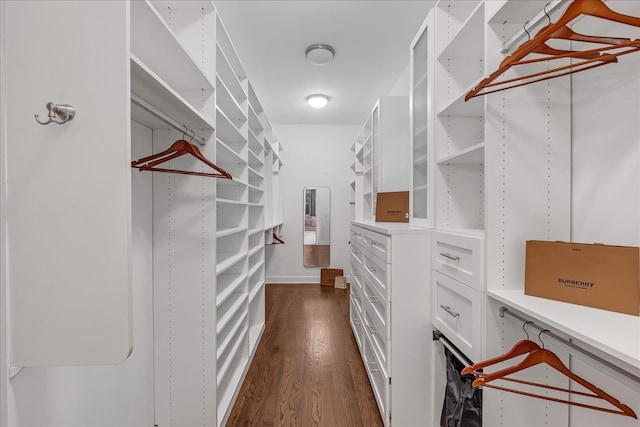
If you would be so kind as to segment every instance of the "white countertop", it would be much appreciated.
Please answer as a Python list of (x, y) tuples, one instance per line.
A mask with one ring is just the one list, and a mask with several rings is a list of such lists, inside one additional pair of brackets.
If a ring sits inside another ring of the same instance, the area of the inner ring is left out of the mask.
[(429, 234), (433, 232), (433, 229), (416, 227), (412, 226), (408, 223), (382, 222), (378, 222), (362, 220), (352, 220), (351, 224), (359, 226), (382, 234), (389, 235), (412, 234)]

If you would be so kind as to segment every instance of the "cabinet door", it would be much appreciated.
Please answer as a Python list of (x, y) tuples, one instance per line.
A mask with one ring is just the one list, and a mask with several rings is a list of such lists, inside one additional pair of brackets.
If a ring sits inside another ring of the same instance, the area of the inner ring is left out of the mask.
[[(50, 1), (6, 1), (5, 41), (6, 117), (7, 213), (9, 348), (11, 366), (101, 365), (116, 364), (126, 359), (132, 350), (130, 281), (131, 223), (130, 111), (128, 2)], [(69, 123), (41, 125), (34, 120), (34, 113), (47, 120), (47, 102), (72, 105), (78, 112)]]
[(433, 181), (432, 177), (433, 139), (433, 116), (432, 106), (434, 39), (434, 25), (433, 12), (430, 11), (411, 45), (410, 60), (411, 91), (410, 96), (410, 124), (412, 143), (411, 157), (412, 169), (411, 177), (410, 222), (415, 226), (429, 227), (433, 225)]

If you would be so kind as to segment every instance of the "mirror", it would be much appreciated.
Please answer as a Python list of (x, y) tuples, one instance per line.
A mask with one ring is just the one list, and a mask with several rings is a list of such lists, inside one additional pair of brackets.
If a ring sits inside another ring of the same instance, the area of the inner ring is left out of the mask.
[(330, 189), (327, 187), (305, 187), (303, 199), (304, 224), (303, 231), (303, 263), (305, 267), (325, 267), (330, 265)]

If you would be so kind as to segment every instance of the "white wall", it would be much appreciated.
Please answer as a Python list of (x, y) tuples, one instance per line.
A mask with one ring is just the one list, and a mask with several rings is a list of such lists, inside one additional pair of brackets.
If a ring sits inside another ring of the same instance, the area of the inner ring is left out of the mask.
[(409, 63), (405, 68), (398, 78), (398, 79), (391, 90), (388, 94), (390, 96), (410, 96), (410, 76)]
[[(152, 278), (152, 233), (151, 174), (132, 169), (133, 217), (133, 296), (134, 348), (130, 357), (118, 366), (79, 367), (25, 368), (12, 379), (6, 382), (4, 374), (2, 381), (8, 389), (8, 426), (85, 427), (95, 426), (146, 427), (154, 425), (153, 398), (153, 369)], [(134, 122), (132, 126), (132, 156), (137, 158), (148, 152), (151, 145), (151, 130)]]
[(348, 195), (353, 153), (350, 148), (361, 126), (341, 125), (274, 125), (274, 129), (284, 149), (281, 154), (284, 165), (280, 173), (280, 183), (284, 200), (284, 212), (283, 239), (287, 244), (267, 246), (266, 255), (266, 283), (319, 283), (320, 267), (309, 268), (303, 266), (303, 188), (307, 186), (328, 186), (331, 192), (331, 268), (341, 268), (346, 272), (350, 270), (349, 263), (349, 212)]

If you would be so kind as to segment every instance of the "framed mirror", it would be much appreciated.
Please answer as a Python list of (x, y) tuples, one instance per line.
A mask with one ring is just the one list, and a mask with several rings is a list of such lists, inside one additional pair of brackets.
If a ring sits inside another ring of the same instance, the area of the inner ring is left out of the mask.
[(305, 267), (325, 267), (330, 265), (330, 189), (327, 187), (305, 187), (303, 197), (303, 263)]

